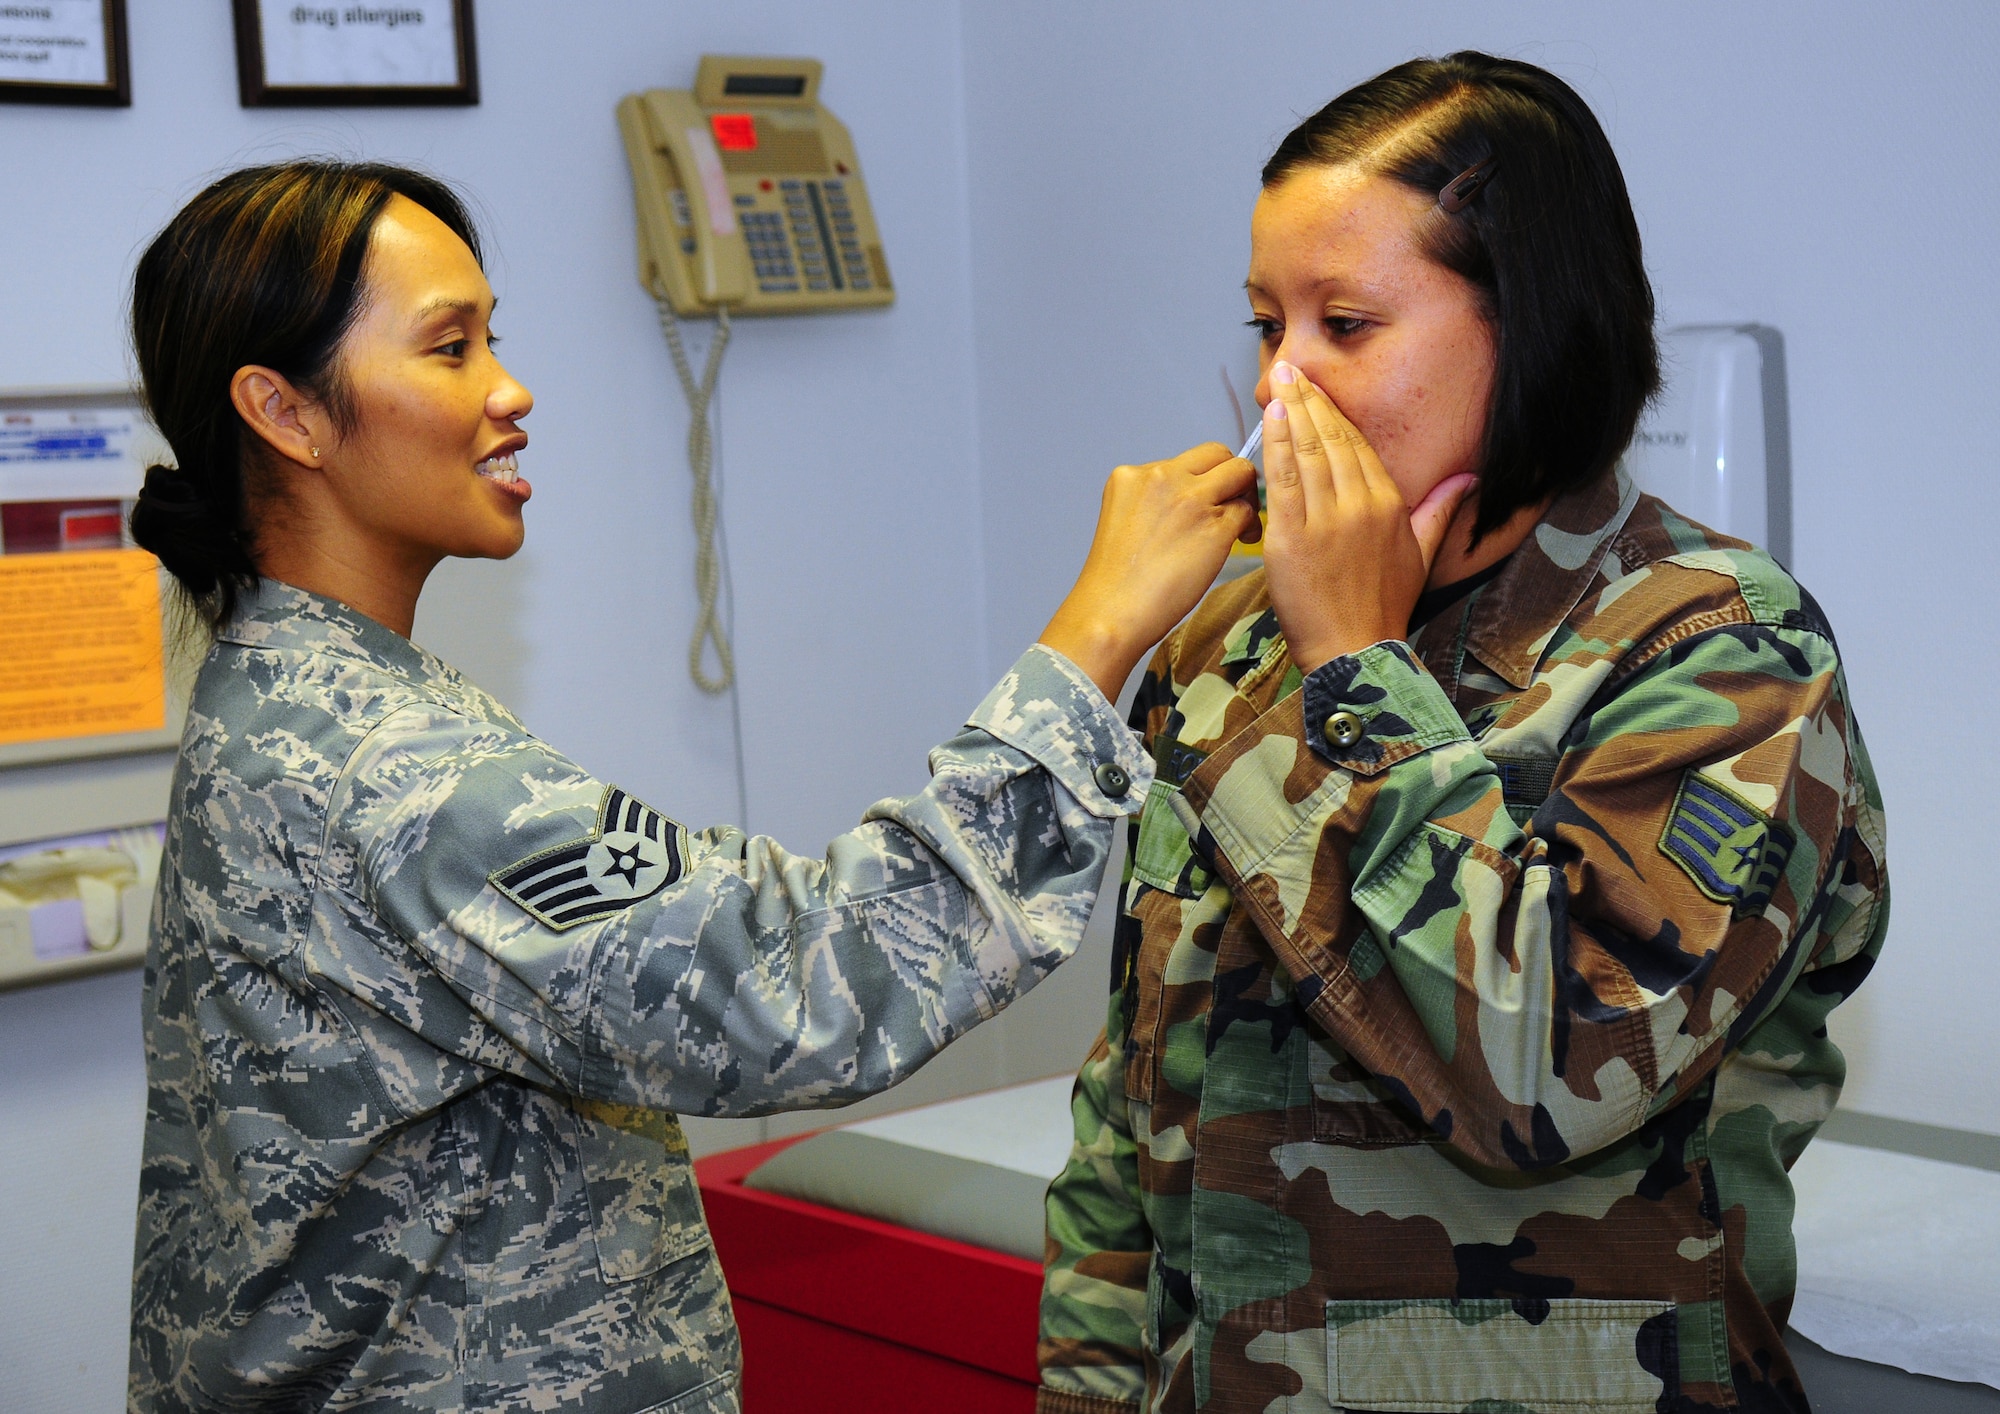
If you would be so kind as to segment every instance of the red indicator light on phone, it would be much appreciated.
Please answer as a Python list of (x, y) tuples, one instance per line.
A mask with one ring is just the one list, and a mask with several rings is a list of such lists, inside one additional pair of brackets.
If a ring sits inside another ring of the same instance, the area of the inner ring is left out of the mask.
[(718, 148), (725, 151), (744, 151), (755, 150), (758, 145), (753, 116), (748, 114), (712, 114), (709, 121)]

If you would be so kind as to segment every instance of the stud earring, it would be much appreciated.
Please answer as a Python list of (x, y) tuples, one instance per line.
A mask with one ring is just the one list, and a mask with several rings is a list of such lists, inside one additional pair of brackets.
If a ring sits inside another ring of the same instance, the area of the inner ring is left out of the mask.
[(316, 445), (310, 448), (312, 458), (318, 459), (321, 454), (320, 450)]

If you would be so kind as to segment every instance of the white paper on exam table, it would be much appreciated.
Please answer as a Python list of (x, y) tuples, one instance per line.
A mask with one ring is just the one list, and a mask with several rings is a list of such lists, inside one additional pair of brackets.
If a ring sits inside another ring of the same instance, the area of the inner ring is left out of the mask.
[(888, 1115), (848, 1126), (846, 1130), (1048, 1179), (1059, 1173), (1068, 1160), (1073, 1133), (1069, 1102), (1075, 1076), (1064, 1075)]
[(1069, 1100), (1075, 1077), (1065, 1075), (905, 1111), (823, 1132), (782, 1151), (749, 1175), (747, 1185), (1037, 1261), (1043, 1256), (1043, 1192), (1067, 1162), (1072, 1140)]
[(2000, 1172), (1818, 1139), (1809, 1145), (1791, 1173), (1797, 1196), (1798, 1295), (1790, 1317), (1793, 1329), (1832, 1352), (1941, 1378), (2000, 1386)]

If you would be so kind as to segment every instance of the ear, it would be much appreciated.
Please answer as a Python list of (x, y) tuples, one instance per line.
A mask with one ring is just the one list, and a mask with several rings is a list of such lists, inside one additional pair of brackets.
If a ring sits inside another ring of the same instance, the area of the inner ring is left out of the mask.
[(283, 375), (267, 367), (252, 365), (238, 369), (230, 383), (231, 401), (242, 421), (266, 446), (294, 465), (311, 470), (324, 469), (330, 440), (323, 411)]

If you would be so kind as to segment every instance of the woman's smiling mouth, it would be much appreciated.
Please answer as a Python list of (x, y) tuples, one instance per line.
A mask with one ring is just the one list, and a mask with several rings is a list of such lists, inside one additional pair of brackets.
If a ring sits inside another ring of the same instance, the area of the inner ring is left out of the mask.
[(530, 483), (519, 476), (517, 454), (511, 451), (490, 457), (476, 464), (474, 468), (475, 474), (489, 481), (502, 491), (524, 503), (533, 491)]

